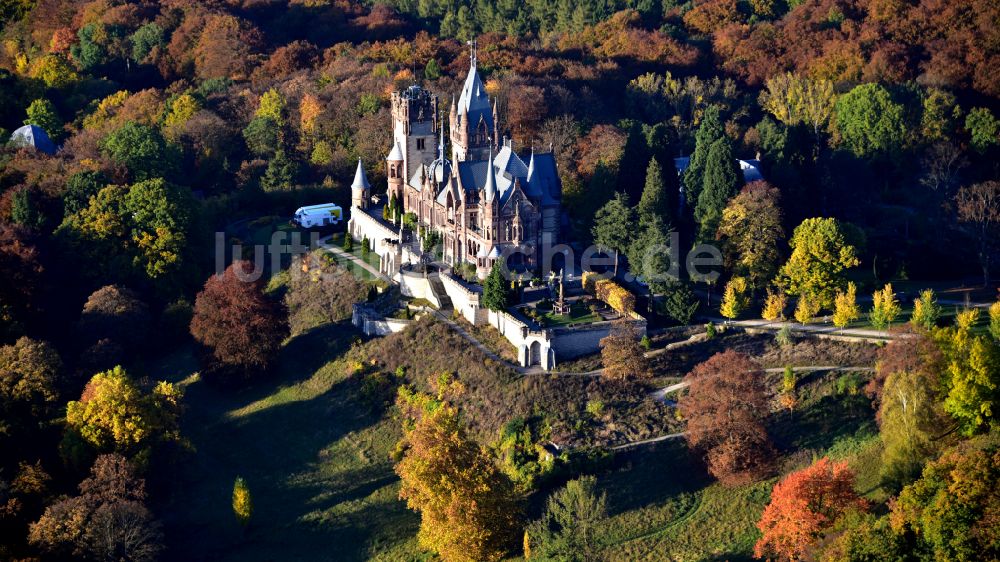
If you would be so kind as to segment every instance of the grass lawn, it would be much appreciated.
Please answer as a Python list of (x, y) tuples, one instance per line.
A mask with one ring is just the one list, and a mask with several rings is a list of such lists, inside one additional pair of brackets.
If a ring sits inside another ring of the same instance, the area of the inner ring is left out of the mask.
[[(360, 259), (362, 259), (377, 270), (380, 266), (380, 257), (374, 252), (369, 252), (367, 259), (363, 258), (361, 250), (361, 241), (355, 239), (352, 250), (349, 252)], [(342, 250), (344, 249), (344, 243), (347, 233), (334, 233), (331, 237), (330, 242)]]
[(539, 317), (545, 327), (554, 327), (565, 326), (571, 324), (587, 324), (602, 321), (601, 317), (597, 314), (591, 312), (588, 306), (579, 301), (574, 301), (571, 305), (569, 315), (563, 315), (556, 314), (549, 310), (541, 314)]
[[(195, 450), (181, 465), (171, 501), (158, 510), (164, 521), (170, 560), (317, 560), (420, 559), (415, 539), (419, 519), (397, 499), (398, 485), (388, 454), (400, 436), (397, 420), (365, 406), (358, 393), (358, 384), (340, 358), (357, 332), (344, 323), (318, 329), (291, 340), (281, 354), (275, 376), (243, 390), (228, 390), (208, 385), (189, 369), (177, 368), (192, 362), (173, 356), (157, 375), (172, 374), (185, 388), (184, 434), (191, 440)], [(231, 510), (232, 482), (237, 475), (246, 478), (253, 497), (254, 515), (246, 531), (238, 527)]]

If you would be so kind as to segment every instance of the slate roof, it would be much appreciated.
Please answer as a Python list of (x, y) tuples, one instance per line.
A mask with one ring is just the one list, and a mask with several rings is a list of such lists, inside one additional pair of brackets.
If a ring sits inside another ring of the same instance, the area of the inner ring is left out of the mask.
[[(532, 177), (529, 178), (529, 168), (518, 155), (507, 146), (502, 149), (494, 158), (495, 184), (501, 206), (506, 203), (513, 191), (514, 179), (519, 180), (526, 195), (535, 200), (541, 199), (542, 206), (557, 203), (561, 197), (561, 188), (554, 158), (551, 153), (533, 154)], [(487, 182), (488, 161), (484, 160), (478, 161), (464, 161), (458, 163), (458, 174), (461, 186), (467, 191), (479, 191), (485, 189)]]
[(371, 187), (363, 168), (361, 160), (359, 157), (355, 176), (351, 186), (354, 189), (362, 189), (367, 190)]
[(470, 69), (458, 101), (458, 114), (466, 114), (464, 123), (475, 126), (479, 124), (480, 119), (485, 120), (488, 130), (492, 131), (494, 127), (492, 109), (484, 85), (474, 63)]
[[(755, 159), (746, 160), (736, 159), (743, 174), (745, 182), (749, 183), (753, 181), (763, 180), (764, 178), (760, 169), (760, 161)], [(678, 174), (683, 174), (690, 164), (690, 157), (679, 157), (674, 159), (674, 164)]]
[(31, 147), (39, 151), (52, 156), (57, 150), (55, 145), (44, 130), (37, 125), (29, 124), (16, 129), (12, 134), (9, 142), (11, 146), (20, 148)]

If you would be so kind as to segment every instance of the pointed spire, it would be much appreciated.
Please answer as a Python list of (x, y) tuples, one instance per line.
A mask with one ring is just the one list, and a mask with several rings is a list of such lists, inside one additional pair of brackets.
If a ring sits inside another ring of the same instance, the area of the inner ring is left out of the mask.
[(492, 202), (495, 197), (497, 189), (496, 186), (496, 180), (493, 161), (492, 143), (489, 148), (489, 156), (487, 162), (487, 176), (484, 191), (485, 198), (487, 202)]
[(371, 188), (367, 178), (360, 158), (359, 157), (355, 176), (351, 187), (354, 189), (367, 190)]
[(402, 161), (403, 157), (402, 152), (397, 141), (394, 141), (392, 149), (386, 159), (388, 161)]
[(440, 127), (440, 131), (438, 151), (438, 160), (444, 161), (444, 130), (443, 123)]
[(528, 166), (528, 170), (526, 180), (530, 185), (534, 179), (536, 171), (535, 160), (535, 156), (533, 146), (532, 147)]

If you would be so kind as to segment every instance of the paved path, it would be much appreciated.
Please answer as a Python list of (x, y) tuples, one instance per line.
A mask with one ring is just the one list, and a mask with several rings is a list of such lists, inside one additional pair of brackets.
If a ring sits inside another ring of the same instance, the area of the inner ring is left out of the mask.
[(830, 324), (803, 324), (787, 321), (768, 321), (763, 319), (729, 320), (723, 318), (707, 317), (705, 318), (717, 324), (736, 327), (777, 331), (787, 328), (792, 332), (833, 335), (883, 340), (887, 341), (899, 337), (899, 335), (887, 331), (861, 328), (848, 328), (840, 329)]
[[(840, 371), (859, 372), (859, 371), (868, 372), (874, 371), (874, 368), (869, 366), (834, 366), (813, 365), (809, 366), (803, 366), (791, 367), (794, 372)], [(653, 400), (666, 401), (666, 395), (688, 387), (691, 383), (687, 381), (683, 381), (658, 389), (649, 395)], [(785, 369), (784, 367), (763, 369), (764, 373), (783, 373)]]
[(383, 274), (376, 268), (362, 259), (329, 242), (333, 235), (320, 239), (319, 243), (320, 247), (340, 258), (347, 259), (364, 269), (377, 278), (391, 282), (389, 278)]

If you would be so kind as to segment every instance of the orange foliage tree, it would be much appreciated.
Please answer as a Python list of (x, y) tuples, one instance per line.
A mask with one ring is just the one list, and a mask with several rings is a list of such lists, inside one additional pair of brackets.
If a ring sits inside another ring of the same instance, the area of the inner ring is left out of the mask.
[(868, 502), (858, 496), (854, 488), (855, 475), (848, 467), (846, 461), (835, 462), (825, 457), (808, 467), (792, 473), (776, 484), (772, 492), (770, 504), (766, 507), (757, 526), (763, 534), (755, 545), (754, 556), (760, 558), (771, 556), (794, 561), (803, 558), (809, 547), (849, 509), (865, 510)]

